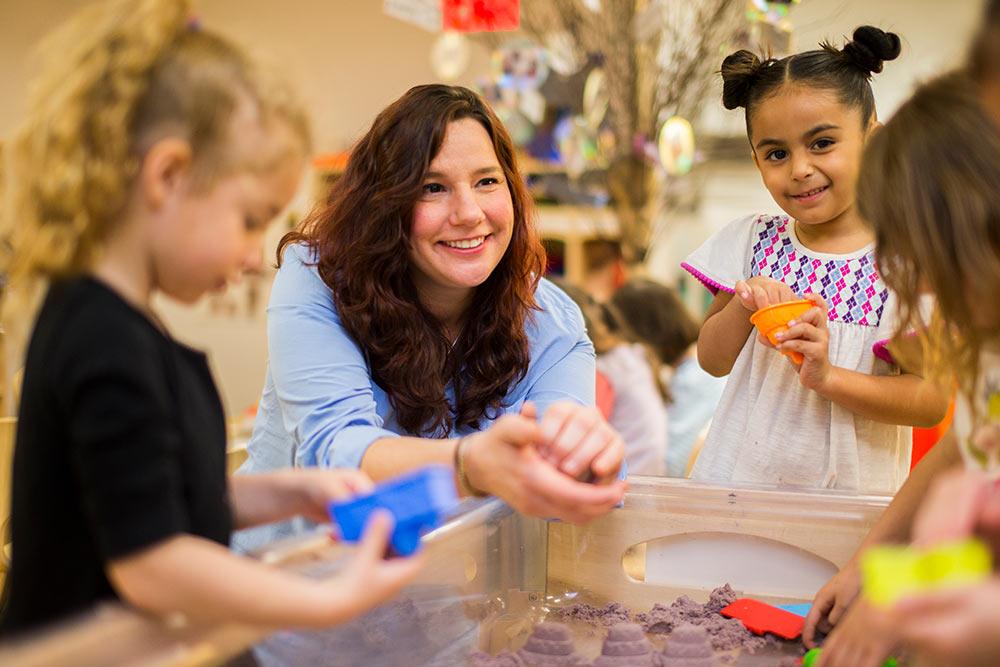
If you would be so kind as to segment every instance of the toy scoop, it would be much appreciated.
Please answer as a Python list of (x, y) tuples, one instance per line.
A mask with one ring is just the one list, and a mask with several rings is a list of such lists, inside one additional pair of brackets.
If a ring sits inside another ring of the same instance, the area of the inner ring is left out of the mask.
[[(776, 335), (788, 330), (788, 322), (800, 316), (816, 305), (811, 301), (802, 299), (777, 304), (760, 309), (750, 316), (750, 320), (758, 330), (764, 336), (774, 345), (780, 343)], [(803, 358), (800, 353), (790, 350), (781, 350), (782, 353), (790, 358), (797, 364), (802, 364)]]
[(379, 509), (389, 510), (395, 519), (390, 543), (393, 553), (403, 556), (412, 555), (418, 548), (422, 534), (440, 526), (459, 501), (452, 470), (449, 466), (431, 465), (380, 484), (370, 494), (343, 501), (336, 501), (329, 504), (328, 509), (331, 518), (338, 528), (341, 539), (347, 542), (356, 542), (361, 539), (364, 527), (373, 512)]
[(797, 638), (801, 635), (804, 624), (804, 618), (788, 611), (751, 598), (739, 598), (719, 611), (724, 616), (740, 620), (747, 629), (757, 635), (762, 635), (769, 632), (785, 639), (792, 640)]

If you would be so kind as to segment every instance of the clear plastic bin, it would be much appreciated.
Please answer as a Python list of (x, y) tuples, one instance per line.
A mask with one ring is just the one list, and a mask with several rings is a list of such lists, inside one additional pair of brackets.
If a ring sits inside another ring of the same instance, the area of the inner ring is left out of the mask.
[[(472, 650), (495, 652), (520, 648), (533, 626), (559, 606), (582, 601), (597, 605), (617, 600), (638, 613), (683, 594), (704, 602), (712, 588), (728, 582), (745, 595), (773, 602), (807, 602), (824, 579), (844, 564), (890, 499), (886, 497), (757, 488), (725, 488), (666, 478), (633, 477), (623, 507), (583, 528), (519, 516), (498, 500), (466, 501), (455, 518), (423, 539), (428, 565), (417, 581), (397, 598), (360, 619), (322, 632), (268, 632), (232, 624), (188, 625), (182, 619), (154, 620), (113, 605), (14, 645), (0, 646), (0, 665), (214, 665), (235, 658), (234, 664), (416, 667), (465, 665)], [(322, 533), (271, 546), (259, 555), (265, 560), (316, 578), (337, 571), (351, 551)], [(602, 634), (591, 628), (573, 627), (585, 650), (596, 656)], [(737, 664), (773, 664), (776, 655), (741, 656)]]

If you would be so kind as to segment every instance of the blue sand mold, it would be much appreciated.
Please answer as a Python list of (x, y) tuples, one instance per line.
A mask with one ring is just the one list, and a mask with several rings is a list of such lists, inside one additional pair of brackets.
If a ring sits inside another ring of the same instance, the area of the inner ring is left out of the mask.
[(392, 513), (395, 523), (390, 543), (395, 554), (404, 556), (411, 555), (418, 549), (421, 535), (439, 526), (459, 502), (452, 470), (449, 466), (431, 465), (378, 485), (371, 494), (346, 501), (330, 503), (328, 510), (332, 520), (337, 525), (341, 539), (347, 542), (358, 542), (371, 514), (378, 509), (386, 509)]

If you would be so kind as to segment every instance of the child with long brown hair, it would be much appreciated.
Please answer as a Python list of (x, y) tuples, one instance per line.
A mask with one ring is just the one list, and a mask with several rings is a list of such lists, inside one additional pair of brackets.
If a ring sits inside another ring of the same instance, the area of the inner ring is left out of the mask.
[[(923, 278), (923, 262), (917, 260), (916, 248), (930, 265), (940, 267), (955, 263), (954, 251), (945, 250), (961, 237), (968, 253), (969, 240), (978, 238), (982, 244), (976, 251), (976, 270), (966, 270), (964, 262), (956, 266), (975, 284), (981, 272), (986, 281), (979, 284), (995, 291), (996, 254), (989, 260), (991, 244), (987, 240), (992, 234), (992, 253), (996, 252), (997, 211), (986, 202), (995, 201), (996, 186), (971, 188), (971, 184), (996, 177), (995, 127), (1000, 129), (1000, 0), (988, 2), (982, 27), (972, 45), (968, 69), (978, 91), (960, 76), (940, 80), (926, 86), (888, 125), (891, 129), (904, 125), (914, 133), (894, 131), (898, 145), (876, 144), (883, 162), (893, 164), (894, 179), (901, 186), (906, 175), (924, 180), (919, 198), (933, 197), (935, 210), (950, 201), (952, 212), (959, 213), (960, 231), (952, 230), (948, 219), (927, 219), (927, 210), (919, 213), (920, 224), (913, 227), (880, 204), (875, 188), (865, 187), (865, 209), (872, 215), (886, 213), (887, 218), (868, 221), (886, 235), (888, 263), (899, 257)], [(860, 589), (858, 559), (866, 549), (876, 544), (956, 538), (978, 529), (1000, 536), (1000, 506), (978, 472), (965, 472), (956, 432), (961, 426), (961, 419), (919, 463), (881, 517), (875, 523), (849, 562), (817, 592), (802, 635), (807, 646), (814, 646), (817, 631), (830, 632), (825, 653), (830, 665), (855, 665), (861, 656), (877, 665), (899, 639), (899, 630), (905, 629), (916, 646), (932, 653), (980, 646), (981, 636), (970, 639), (978, 631), (975, 614), (964, 614), (943, 624), (933, 617), (945, 607), (955, 609), (954, 600), (933, 599), (924, 612), (913, 609), (912, 619), (929, 618), (931, 623), (907, 624), (903, 618), (890, 619), (880, 632), (874, 632), (873, 607), (857, 597)], [(957, 328), (947, 324), (941, 309), (925, 331), (916, 293), (932, 289), (929, 281), (915, 282), (903, 274), (890, 278), (898, 283), (922, 332), (920, 348), (926, 348), (930, 373), (941, 374), (942, 366), (932, 360), (946, 361), (962, 338), (951, 338), (954, 331), (970, 330), (975, 339), (986, 333), (960, 314)], [(966, 170), (965, 151), (976, 158), (978, 169), (971, 183), (955, 183), (949, 168), (935, 169), (958, 159)], [(942, 293), (948, 311), (968, 310), (968, 304), (954, 304), (961, 284), (943, 274)], [(870, 169), (877, 183), (886, 188), (897, 186), (874, 166)], [(975, 356), (960, 350), (954, 358), (968, 369)], [(920, 114), (928, 123), (915, 128), (913, 119)], [(978, 483), (967, 483), (966, 475), (980, 476)], [(967, 389), (973, 373), (962, 373)], [(917, 520), (917, 510), (926, 504), (923, 517)], [(997, 301), (987, 294), (986, 308)], [(942, 259), (947, 251), (953, 259)]]
[[(708, 373), (730, 376), (705, 443), (692, 472), (692, 478), (726, 482), (774, 483), (892, 494), (902, 483), (909, 468), (910, 430), (899, 425), (932, 426), (944, 416), (948, 398), (931, 383), (897, 365), (879, 346), (895, 328), (895, 300), (875, 265), (873, 236), (858, 214), (854, 200), (863, 147), (878, 126), (869, 78), (901, 52), (897, 35), (864, 25), (841, 50), (827, 44), (820, 49), (764, 61), (748, 51), (735, 52), (722, 62), (723, 103), (728, 108), (744, 107), (753, 158), (768, 191), (787, 215), (756, 215), (734, 221), (692, 254), (683, 265), (716, 294), (698, 338), (698, 357)], [(750, 316), (763, 307), (805, 297), (814, 306), (791, 322), (775, 348), (754, 334)], [(801, 363), (780, 355), (778, 351), (800, 354)]]
[(323, 521), (328, 501), (370, 488), (371, 480), (356, 471), (280, 471), (226, 481), (226, 422), (205, 355), (174, 340), (151, 304), (155, 292), (189, 304), (260, 264), (263, 231), (293, 196), (310, 146), (306, 116), (281, 85), (269, 79), (229, 40), (191, 23), (190, 6), (182, 0), (114, 0), (90, 5), (46, 44), (47, 66), (39, 81), (27, 120), (14, 145), (6, 269), (10, 289), (29, 293), (33, 285), (48, 287), (28, 347), (13, 466), (12, 559), (5, 586), (0, 633), (22, 633), (85, 610), (100, 601), (119, 598), (145, 611), (270, 626), (323, 626), (346, 620), (390, 597), (417, 573), (418, 560), (383, 561), (391, 520), (374, 519), (361, 548), (342, 573), (323, 582), (292, 575), (236, 555), (227, 548), (232, 529), (280, 520), (299, 514)]
[[(929, 376), (957, 382), (958, 392), (952, 434), (969, 472), (938, 477), (913, 525), (910, 538), (918, 547), (979, 533), (995, 544), (1000, 543), (1000, 503), (993, 480), (1000, 474), (1000, 283), (1000, 129), (983, 107), (979, 90), (963, 72), (946, 76), (922, 86), (870, 143), (859, 189), (859, 208), (877, 233), (879, 261), (885, 278), (899, 296), (902, 307), (898, 335), (913, 331), (920, 343), (915, 363), (922, 363)], [(903, 601), (886, 617), (872, 609), (858, 616), (864, 627), (849, 620), (829, 638), (822, 665), (877, 665), (898, 641), (936, 664), (991, 665), (1000, 660), (1000, 580), (993, 576), (987, 582)], [(932, 313), (924, 303), (927, 293), (934, 296)], [(870, 635), (867, 641), (849, 636), (864, 632)]]
[[(497, 495), (524, 513), (584, 522), (608, 511), (622, 498), (624, 483), (615, 481), (625, 446), (594, 406), (595, 360), (578, 308), (564, 293), (543, 278), (544, 252), (534, 226), (531, 205), (507, 131), (488, 105), (468, 88), (441, 85), (416, 86), (382, 111), (352, 151), (344, 173), (336, 182), (326, 203), (279, 246), (279, 268), (268, 309), (269, 368), (244, 471), (262, 471), (285, 465), (358, 467), (377, 480), (430, 462), (452, 465), (465, 495)], [(576, 478), (591, 474), (600, 484), (586, 484)], [(258, 537), (246, 536), (240, 546), (251, 546)]]

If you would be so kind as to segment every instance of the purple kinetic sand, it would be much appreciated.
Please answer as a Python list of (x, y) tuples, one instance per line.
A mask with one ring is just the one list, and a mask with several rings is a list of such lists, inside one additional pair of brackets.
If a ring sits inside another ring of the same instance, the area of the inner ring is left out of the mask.
[(610, 628), (603, 644), (602, 653), (593, 663), (593, 667), (660, 667), (660, 660), (654, 648), (647, 638), (641, 626), (633, 623), (620, 623)]
[(537, 625), (523, 647), (518, 651), (518, 655), (523, 661), (527, 667), (546, 667), (583, 666), (588, 665), (589, 661), (574, 652), (574, 647), (572, 638), (569, 628), (561, 623), (551, 622), (544, 622)]
[(688, 623), (679, 625), (673, 630), (668, 639), (662, 655), (663, 659), (663, 667), (719, 667), (719, 663), (710, 644), (708, 632), (704, 627)]
[(628, 608), (617, 602), (611, 602), (602, 607), (598, 607), (583, 603), (577, 603), (564, 607), (560, 607), (552, 609), (553, 616), (564, 620), (576, 620), (588, 623), (606, 626), (611, 626), (621, 623), (627, 623), (632, 621), (631, 614)]
[(701, 626), (707, 631), (712, 647), (717, 650), (730, 650), (738, 648), (751, 653), (766, 647), (779, 645), (777, 640), (771, 636), (763, 637), (755, 636), (747, 630), (739, 620), (723, 618), (718, 611), (736, 599), (736, 594), (728, 584), (712, 591), (708, 603), (702, 605), (685, 596), (680, 596), (669, 607), (658, 603), (649, 612), (636, 615), (636, 620), (647, 632), (655, 634), (669, 634), (678, 626), (688, 623)]

